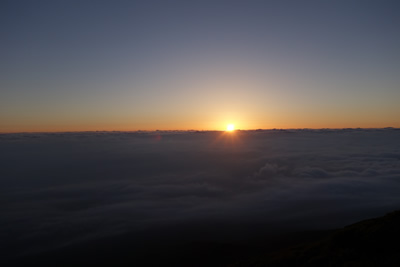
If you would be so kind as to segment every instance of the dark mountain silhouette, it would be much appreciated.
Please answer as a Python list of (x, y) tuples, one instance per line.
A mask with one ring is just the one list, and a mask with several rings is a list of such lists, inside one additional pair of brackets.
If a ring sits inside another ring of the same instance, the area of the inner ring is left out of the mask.
[(242, 262), (238, 263), (232, 266), (400, 266), (400, 211), (396, 211), (379, 218), (370, 219), (353, 224), (336, 231), (321, 240), (288, 247), (277, 251), (266, 253)]
[(138, 242), (137, 237), (127, 236), (116, 237), (45, 252), (14, 260), (2, 266), (26, 266), (30, 265), (51, 266), (82, 266), (95, 265), (118, 266), (400, 266), (400, 211), (394, 211), (382, 217), (362, 221), (337, 230), (303, 232), (271, 235), (249, 240), (245, 242), (211, 242), (205, 241), (161, 242), (157, 239), (150, 242)]

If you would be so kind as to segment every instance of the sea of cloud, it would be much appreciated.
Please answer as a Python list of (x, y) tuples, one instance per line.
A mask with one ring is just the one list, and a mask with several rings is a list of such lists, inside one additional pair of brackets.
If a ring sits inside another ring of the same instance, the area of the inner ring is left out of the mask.
[(380, 215), (400, 208), (400, 129), (383, 129), (297, 130), (271, 130), (223, 132), (113, 132), (51, 133), (0, 134), (0, 200), (1, 205), (0, 230), (0, 241), (10, 257), (43, 251), (57, 247), (67, 246), (107, 237), (127, 235), (149, 241), (160, 237), (150, 233), (171, 232), (165, 239), (178, 238), (174, 233), (183, 229), (194, 229), (185, 231), (186, 238), (198, 238), (194, 233), (203, 228), (218, 230), (201, 232), (201, 236), (208, 239), (241, 238), (266, 232), (328, 229), (342, 226), (363, 219)]

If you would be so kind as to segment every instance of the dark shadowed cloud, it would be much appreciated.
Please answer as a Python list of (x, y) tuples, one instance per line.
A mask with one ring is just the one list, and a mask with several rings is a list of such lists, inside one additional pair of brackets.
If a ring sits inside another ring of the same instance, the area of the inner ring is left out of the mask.
[[(217, 132), (144, 132), (28, 134), (0, 134), (0, 157), (1, 167), (0, 192), (2, 215), (0, 219), (2, 242), (6, 244), (11, 256), (54, 248), (121, 234), (143, 235), (178, 225), (184, 227), (201, 224), (214, 225), (241, 225), (263, 227), (262, 231), (316, 229), (326, 229), (341, 226), (362, 219), (382, 214), (400, 206), (400, 131), (396, 129), (344, 130), (331, 130), (239, 131), (233, 134)], [(238, 230), (231, 238), (239, 238), (243, 233)], [(221, 237), (216, 234), (209, 238), (224, 238), (221, 230)]]

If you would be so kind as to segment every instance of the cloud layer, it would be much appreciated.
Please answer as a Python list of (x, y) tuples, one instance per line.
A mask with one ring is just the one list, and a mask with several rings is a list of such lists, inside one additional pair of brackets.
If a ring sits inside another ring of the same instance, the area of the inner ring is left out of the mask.
[(221, 226), (220, 230), (206, 238), (226, 238), (224, 230), (234, 225), (235, 231), (229, 238), (238, 238), (250, 235), (246, 229), (251, 228), (253, 234), (262, 231), (317, 229), (325, 229), (337, 227), (400, 208), (400, 133), (399, 129), (344, 129), (340, 130), (301, 130), (239, 131), (233, 134), (217, 132), (143, 132), (31, 134), (0, 134), (0, 157), (1, 165), (0, 194), (2, 215), (0, 219), (2, 241), (7, 247), (10, 257), (117, 235), (141, 236), (150, 240), (151, 233), (177, 227)]

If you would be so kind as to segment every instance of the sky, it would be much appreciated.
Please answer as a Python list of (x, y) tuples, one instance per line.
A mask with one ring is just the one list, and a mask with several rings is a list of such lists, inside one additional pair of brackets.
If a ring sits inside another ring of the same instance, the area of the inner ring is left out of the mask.
[[(4, 256), (0, 261), (18, 259), (23, 256), (65, 248), (81, 247), (86, 243), (102, 247), (109, 254), (117, 253), (122, 243), (131, 256), (141, 252), (135, 249), (149, 243), (197, 242), (202, 240), (212, 242), (232, 242), (295, 231), (335, 229), (358, 221), (384, 215), (400, 206), (400, 129), (348, 129), (324, 130), (278, 130), (227, 132), (165, 132), (155, 133), (123, 132), (47, 133), (17, 133), (0, 135), (0, 160), (2, 164), (0, 184), (0, 196), (2, 207), (0, 242)], [(97, 251), (91, 260), (100, 257)]]
[(400, 87), (400, 22), (398, 1), (195, 1), (0, 1), (0, 132), (86, 131), (99, 130), (224, 130), (228, 123), (233, 123), (238, 129), (380, 127), (400, 127)]

